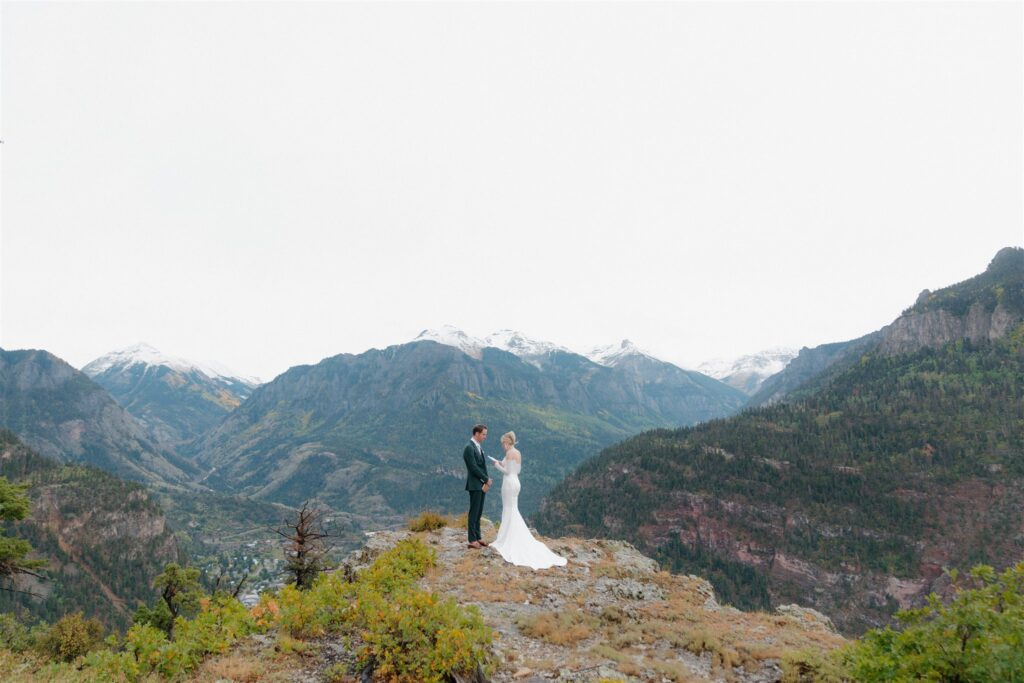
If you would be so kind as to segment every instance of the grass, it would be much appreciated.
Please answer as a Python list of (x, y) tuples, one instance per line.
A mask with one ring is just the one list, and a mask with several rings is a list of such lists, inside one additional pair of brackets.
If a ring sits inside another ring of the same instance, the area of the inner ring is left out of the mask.
[(552, 644), (561, 646), (574, 645), (590, 637), (597, 620), (593, 617), (578, 610), (567, 610), (558, 612), (548, 612), (518, 619), (516, 624), (524, 634), (531, 638), (541, 639)]
[(445, 516), (432, 511), (425, 511), (409, 521), (408, 528), (414, 532), (423, 532), (436, 530), (451, 525), (451, 520)]
[(255, 659), (238, 654), (232, 654), (205, 662), (202, 668), (202, 672), (207, 673), (219, 680), (227, 680), (239, 683), (253, 683), (261, 679), (265, 666)]
[(646, 661), (649, 667), (675, 683), (689, 683), (698, 680), (686, 667), (679, 663), (655, 659), (649, 657)]

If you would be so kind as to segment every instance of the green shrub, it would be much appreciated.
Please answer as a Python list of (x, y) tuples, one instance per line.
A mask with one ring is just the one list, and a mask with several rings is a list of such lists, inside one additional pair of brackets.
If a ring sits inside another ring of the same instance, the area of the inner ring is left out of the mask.
[(436, 561), (435, 553), (418, 539), (405, 539), (397, 543), (395, 547), (381, 554), (371, 567), (363, 571), (358, 578), (359, 584), (371, 586), (376, 590), (388, 593), (400, 588), (407, 587), (423, 576), (427, 569), (435, 565)]
[(84, 661), (98, 680), (126, 680), (131, 682), (143, 680), (152, 673), (169, 679), (178, 678), (193, 670), (207, 655), (223, 653), (239, 638), (258, 629), (254, 616), (236, 599), (222, 595), (200, 601), (200, 609), (195, 618), (190, 620), (178, 617), (175, 623), (175, 640), (169, 641), (165, 632), (149, 624), (137, 624), (128, 629), (121, 650), (108, 649), (91, 653)]
[(415, 586), (416, 582), (436, 561), (435, 553), (418, 539), (405, 539), (379, 557), (372, 566), (360, 574), (357, 580), (355, 599), (349, 612), (352, 628), (360, 635), (357, 656), (362, 666), (373, 664), (376, 678), (396, 683), (430, 682), (451, 680), (453, 673), (468, 673), (487, 661), (487, 649), (494, 636), (484, 624), (476, 608), (461, 609), (453, 599), (442, 599)]
[(87, 655), (84, 662), (87, 671), (94, 680), (107, 681), (128, 681), (132, 683), (155, 671), (159, 664), (161, 648), (168, 644), (166, 634), (161, 630), (147, 624), (135, 624), (128, 630), (121, 650), (107, 649), (94, 651)]
[(38, 649), (51, 658), (60, 661), (69, 662), (100, 646), (104, 632), (102, 624), (96, 619), (85, 619), (83, 613), (79, 611), (62, 617), (50, 627), (37, 642)]
[(896, 614), (902, 629), (887, 628), (870, 631), (843, 654), (850, 677), (858, 681), (928, 680), (952, 683), (1024, 681), (1024, 561), (999, 574), (990, 566), (978, 565), (970, 573), (966, 581), (958, 582), (956, 572), (950, 572), (958, 591), (947, 606), (934, 593), (923, 608), (902, 611)]
[[(225, 653), (236, 640), (251, 632), (275, 630), (280, 652), (300, 652), (309, 648), (301, 639), (330, 633), (344, 636), (356, 650), (361, 666), (373, 665), (375, 679), (395, 683), (429, 683), (452, 680), (454, 676), (486, 667), (489, 647), (494, 637), (475, 608), (463, 609), (452, 599), (442, 599), (417, 587), (417, 582), (435, 562), (435, 553), (418, 539), (406, 539), (382, 555), (351, 583), (340, 572), (319, 575), (306, 592), (289, 585), (275, 592), (266, 592), (250, 611), (235, 599), (222, 594), (198, 598), (198, 611), (192, 620), (179, 616), (173, 621), (174, 640), (169, 639), (165, 630), (152, 623), (135, 623), (121, 640), (111, 635), (105, 648), (89, 651), (83, 662), (82, 677), (90, 681), (124, 681), (132, 683), (157, 679), (180, 680), (196, 669), (207, 655)], [(344, 678), (344, 667), (336, 666), (325, 674), (329, 680)], [(22, 629), (17, 637), (26, 637)]]
[(167, 604), (162, 598), (158, 598), (152, 606), (140, 605), (137, 609), (132, 618), (132, 624), (147, 624), (159, 629), (166, 633), (170, 633), (172, 629), (172, 622), (174, 618)]
[(432, 531), (438, 529), (448, 526), (448, 518), (432, 511), (425, 511), (409, 521), (409, 529), (414, 532)]
[(326, 668), (322, 673), (324, 680), (328, 683), (341, 683), (350, 680), (347, 668), (343, 663), (336, 663)]
[(23, 652), (29, 648), (32, 642), (28, 628), (18, 620), (14, 614), (10, 613), (0, 613), (0, 648), (5, 648), (15, 652)]
[(842, 683), (847, 680), (841, 664), (833, 653), (813, 650), (802, 650), (784, 653), (781, 664), (783, 672), (782, 683)]
[(400, 589), (388, 595), (365, 585), (358, 598), (355, 624), (359, 632), (361, 643), (357, 649), (357, 656), (361, 665), (373, 664), (375, 678), (396, 683), (430, 683), (450, 680), (453, 673), (469, 673), (487, 660), (487, 649), (494, 637), (475, 608), (461, 609), (453, 599), (440, 599), (436, 594), (416, 589)]

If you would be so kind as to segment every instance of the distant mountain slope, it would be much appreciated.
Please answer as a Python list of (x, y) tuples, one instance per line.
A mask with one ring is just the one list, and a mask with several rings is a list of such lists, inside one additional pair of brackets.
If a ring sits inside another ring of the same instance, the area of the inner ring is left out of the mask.
[(155, 594), (150, 583), (167, 562), (183, 562), (182, 555), (159, 507), (143, 487), (90, 467), (60, 464), (28, 449), (10, 431), (0, 430), (0, 476), (30, 484), (31, 516), (11, 526), (15, 535), (29, 540), (38, 556), (48, 559), (44, 582), (28, 577), (18, 580), (17, 589), (42, 595), (42, 599), (0, 590), (0, 611), (16, 611), (23, 615), (53, 621), (64, 614), (82, 609), (87, 616), (97, 616), (110, 627), (126, 628), (138, 601), (150, 602)]
[(196, 470), (194, 464), (155, 444), (143, 427), (100, 386), (56, 356), (41, 350), (0, 350), (0, 426), (12, 430), (29, 446), (41, 454), (60, 461), (88, 464), (132, 480), (179, 483), (188, 481)]
[(706, 362), (697, 367), (698, 371), (715, 378), (749, 395), (755, 394), (767, 379), (783, 371), (797, 355), (797, 350), (783, 347), (776, 347), (751, 354), (742, 356), (731, 360), (717, 359)]
[[(610, 448), (578, 469), (551, 492), (535, 522), (543, 533), (609, 536), (632, 541), (679, 571), (709, 574), (721, 593), (736, 604), (755, 606), (796, 601), (821, 609), (850, 633), (886, 622), (894, 608), (910, 606), (932, 589), (942, 590), (942, 568), (984, 562), (1003, 566), (1024, 557), (1024, 309), (1016, 304), (1024, 295), (1024, 249), (1008, 252), (1018, 265), (1003, 269), (1004, 251), (983, 276), (935, 293), (933, 301), (954, 303), (922, 311), (911, 309), (886, 329), (862, 338), (863, 351), (815, 377), (781, 402), (690, 428), (648, 432)], [(905, 322), (910, 316), (930, 314), (949, 323), (936, 334), (934, 326)], [(900, 352), (885, 346), (886, 339), (899, 339)], [(971, 325), (981, 318), (1012, 321)], [(915, 340), (903, 333), (909, 329), (923, 330)]]
[(118, 403), (146, 426), (157, 441), (172, 447), (194, 438), (215, 426), (227, 414), (249, 396), (256, 384), (254, 379), (241, 377), (210, 366), (168, 356), (145, 344), (138, 345), (104, 355), (83, 367), (82, 371), (110, 393)]
[(465, 505), (462, 483), (466, 475), (460, 454), (474, 422), (486, 421), (494, 438), (487, 445), (490, 455), (502, 455), (497, 436), (512, 428), (518, 433), (526, 462), (521, 506), (529, 512), (550, 487), (577, 463), (619, 439), (654, 426), (682, 425), (734, 412), (746, 398), (741, 393), (699, 373), (688, 373), (668, 364), (604, 367), (574, 353), (551, 349), (525, 358), (493, 347), (474, 349), (422, 340), (356, 355), (340, 354), (312, 366), (295, 367), (254, 391), (251, 397), (194, 447), (198, 464), (212, 469), (205, 483), (225, 490), (240, 491), (291, 505), (316, 495), (331, 507), (380, 517), (430, 507), (458, 509)]
[(848, 367), (867, 351), (875, 346), (881, 337), (881, 333), (876, 331), (856, 339), (842, 342), (823, 344), (813, 348), (803, 347), (783, 370), (764, 379), (756, 391), (751, 395), (748, 405), (755, 406), (768, 404), (779, 400), (819, 377)]
[(805, 347), (781, 372), (767, 379), (750, 400), (749, 406), (763, 405), (779, 400), (801, 388), (811, 389), (825, 381), (832, 374), (843, 370), (867, 352), (874, 350), (887, 354), (912, 352), (924, 347), (935, 348), (960, 339), (968, 339), (974, 342), (1002, 337), (1024, 317), (1024, 248), (1008, 247), (999, 251), (984, 272), (963, 282), (932, 292), (924, 289), (914, 305), (905, 310), (899, 318), (884, 328), (853, 340), (826, 344), (810, 349)]

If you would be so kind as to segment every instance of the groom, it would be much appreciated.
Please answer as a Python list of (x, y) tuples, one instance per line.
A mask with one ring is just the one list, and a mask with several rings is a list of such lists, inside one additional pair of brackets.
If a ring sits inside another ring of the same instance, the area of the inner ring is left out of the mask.
[(487, 426), (482, 424), (478, 424), (473, 427), (471, 440), (464, 449), (463, 456), (468, 473), (465, 489), (469, 492), (470, 504), (467, 521), (469, 548), (478, 549), (489, 545), (481, 540), (480, 523), (484, 502), (485, 493), (489, 490), (492, 482), (488, 475), (482, 444), (487, 437)]

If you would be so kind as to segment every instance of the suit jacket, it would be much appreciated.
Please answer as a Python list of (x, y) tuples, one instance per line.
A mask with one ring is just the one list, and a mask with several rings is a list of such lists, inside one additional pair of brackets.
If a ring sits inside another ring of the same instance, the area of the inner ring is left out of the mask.
[(485, 458), (482, 447), (478, 450), (472, 442), (466, 445), (463, 453), (463, 457), (468, 471), (467, 480), (465, 487), (465, 491), (480, 491), (489, 479)]

